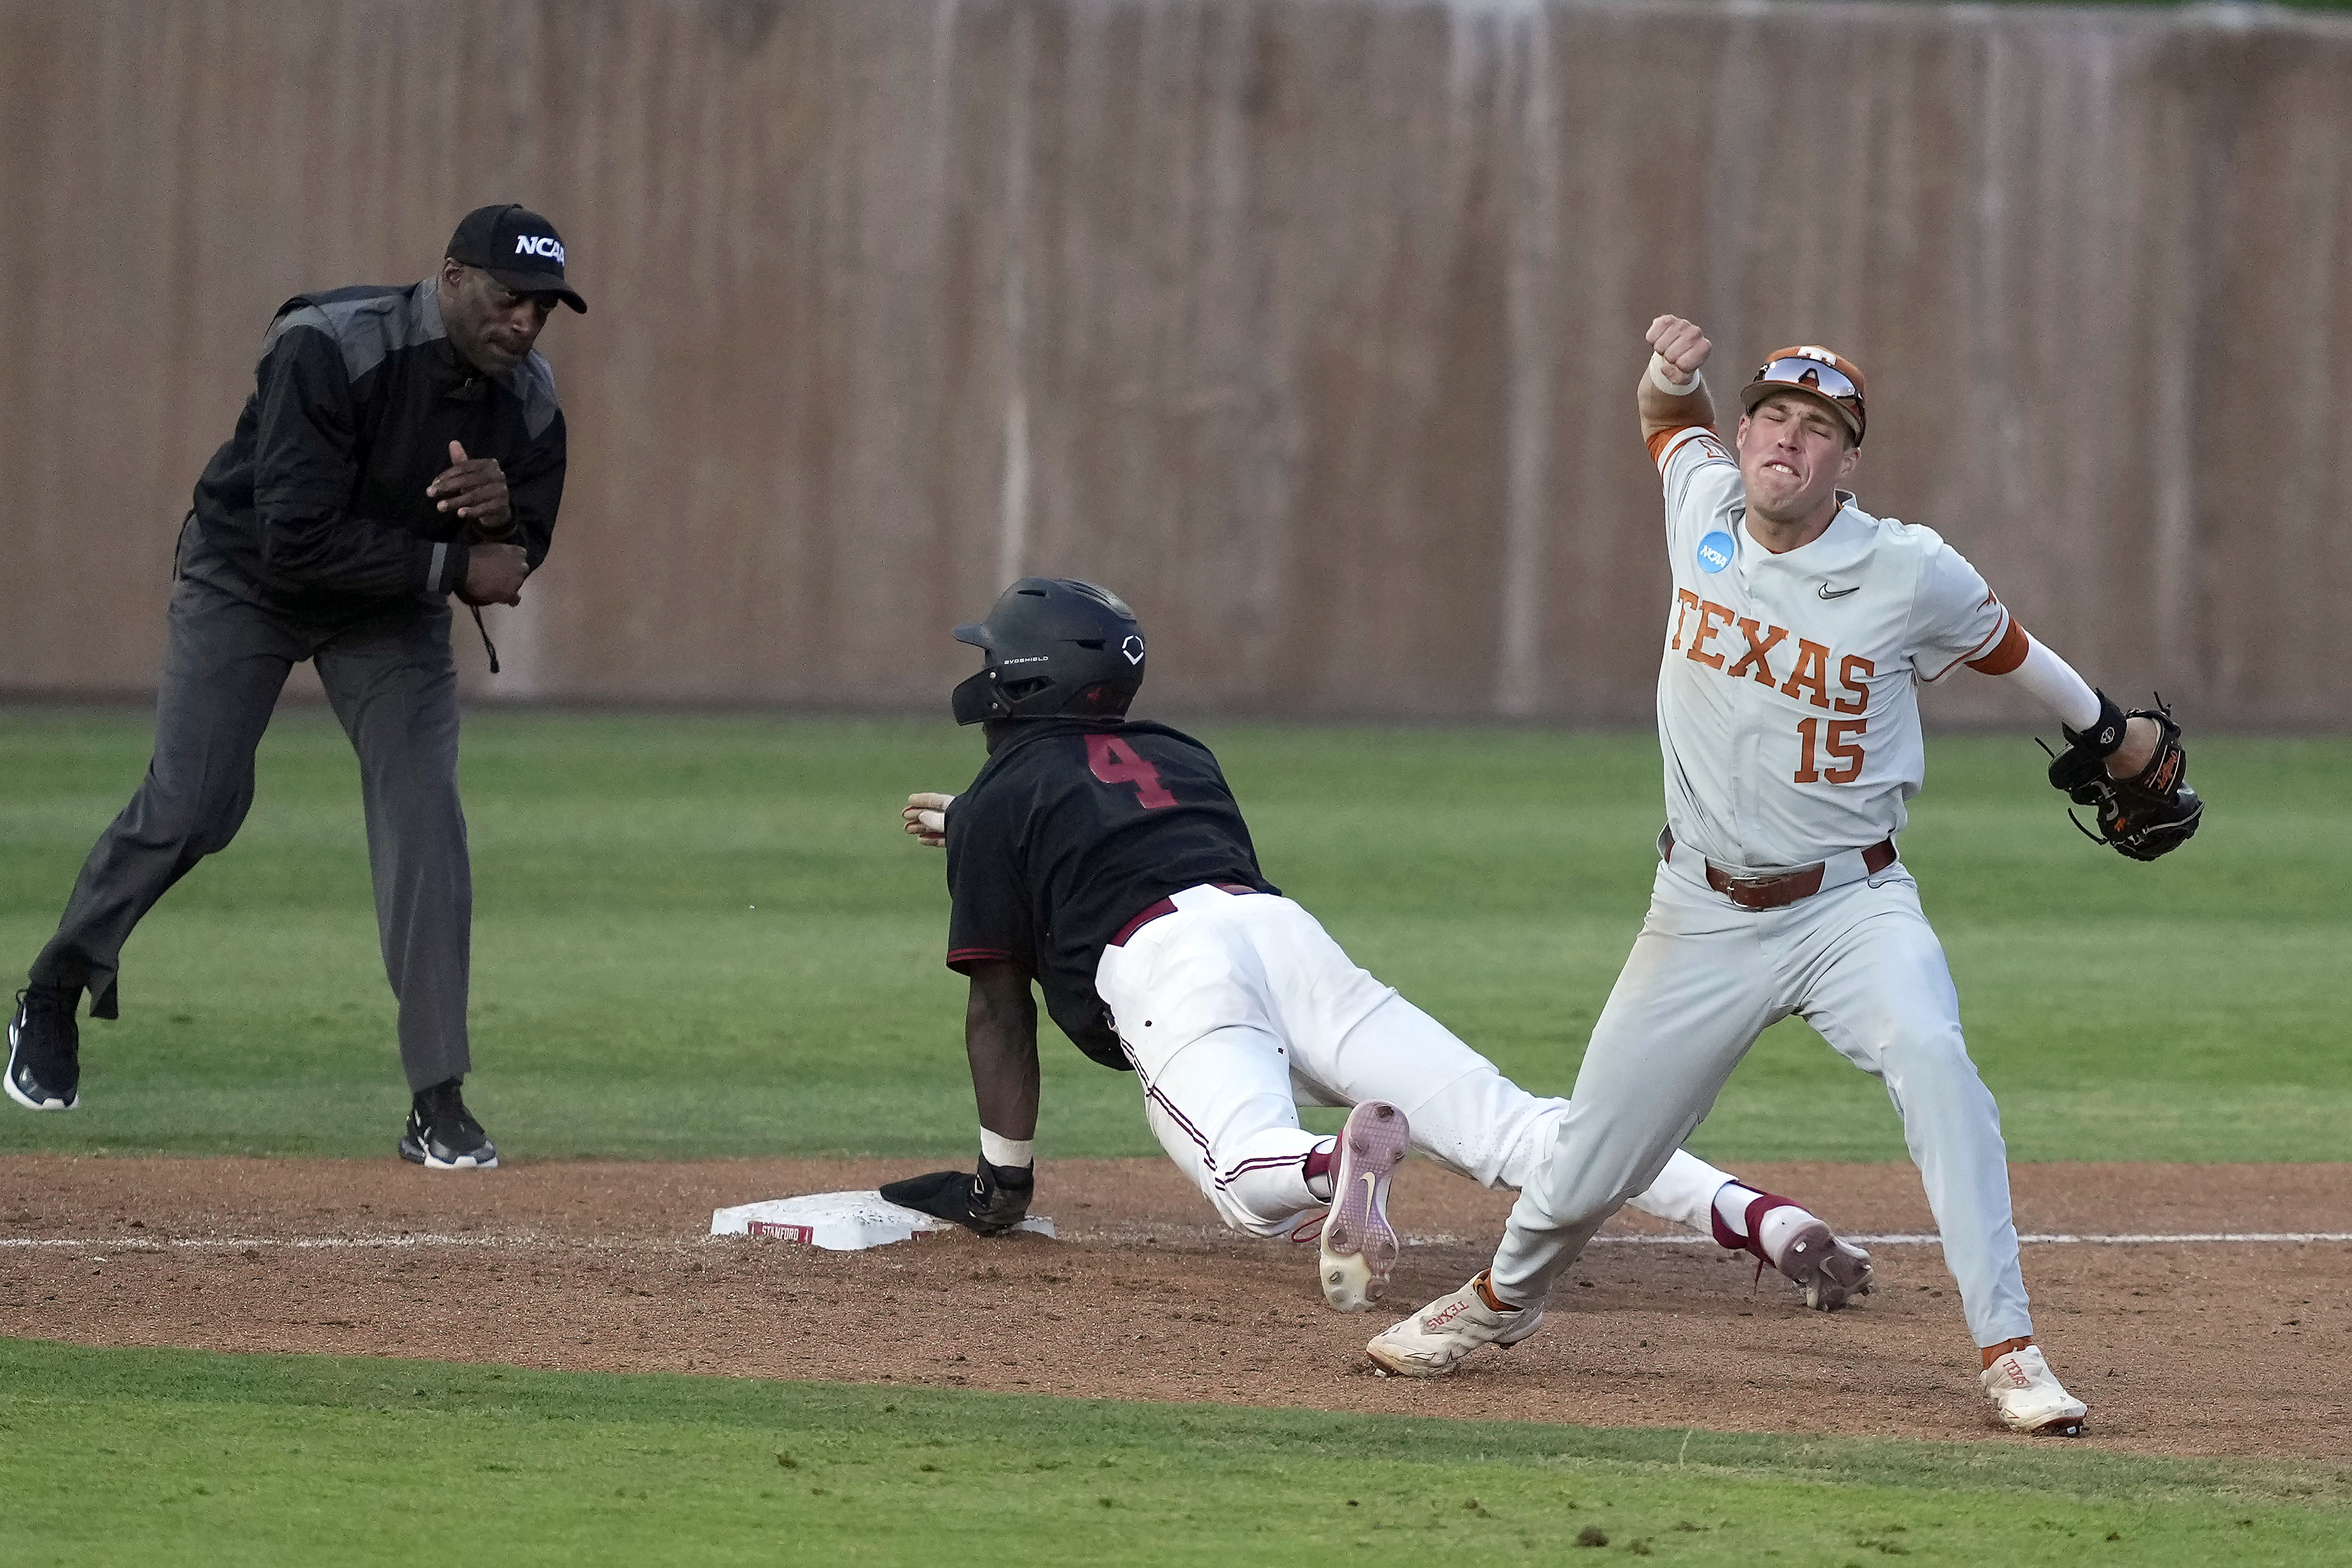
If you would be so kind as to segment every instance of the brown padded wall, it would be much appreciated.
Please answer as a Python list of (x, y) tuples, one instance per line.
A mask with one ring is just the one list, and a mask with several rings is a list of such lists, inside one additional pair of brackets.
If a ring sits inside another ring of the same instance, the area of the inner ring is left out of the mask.
[[(0, 691), (96, 693), (152, 683), (176, 524), (197, 471), (234, 420), (271, 308), (299, 289), (422, 277), (467, 206), (519, 198), (556, 219), (593, 313), (548, 329), (574, 452), (557, 552), (521, 611), (493, 611), (512, 696), (898, 707), (938, 702), (972, 657), (944, 636), (1021, 571), (1093, 576), (1124, 591), (1153, 631), (1154, 697), (1192, 710), (1628, 721), (1647, 715), (1665, 603), (1656, 494), (1630, 408), (1652, 314), (1692, 314), (1717, 338), (1718, 401), (1778, 342), (1827, 341), (1868, 367), (1875, 401), (1859, 486), (1865, 507), (1937, 527), (1975, 560), (2029, 626), (2119, 692), (2158, 685), (2206, 721), (2338, 726), (2352, 709), (2352, 645), (2332, 624), (2352, 582), (2344, 521), (2352, 491), (2352, 26), (2337, 18), (2197, 10), (1374, 0), (0, 0)], [(1962, 674), (1930, 699), (1947, 721), (2012, 713), (1999, 685)]]

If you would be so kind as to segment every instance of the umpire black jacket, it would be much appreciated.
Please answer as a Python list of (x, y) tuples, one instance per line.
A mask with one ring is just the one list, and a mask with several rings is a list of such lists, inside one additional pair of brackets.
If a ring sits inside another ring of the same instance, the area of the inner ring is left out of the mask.
[(194, 513), (204, 538), (272, 601), (294, 608), (441, 595), (464, 584), (467, 552), (462, 519), (438, 511), (425, 487), (450, 464), (449, 442), (459, 441), (469, 458), (497, 458), (507, 478), (519, 542), (535, 569), (548, 552), (567, 468), (565, 427), (549, 365), (536, 352), (505, 374), (490, 379), (454, 351), (442, 322), (435, 278), (408, 288), (361, 286), (296, 297), (279, 309), (264, 337), (255, 387), (231, 438), (219, 448), (195, 487)]

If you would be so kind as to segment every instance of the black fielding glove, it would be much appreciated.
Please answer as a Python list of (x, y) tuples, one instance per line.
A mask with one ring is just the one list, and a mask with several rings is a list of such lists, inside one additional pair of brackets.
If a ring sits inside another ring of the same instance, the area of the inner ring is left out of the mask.
[(983, 1157), (978, 1161), (976, 1174), (954, 1171), (935, 1172), (884, 1184), (878, 1191), (885, 1200), (963, 1226), (988, 1237), (1012, 1230), (1026, 1215), (1034, 1189), (1034, 1166), (993, 1166)]
[[(2089, 731), (2063, 731), (2070, 747), (2054, 756), (2049, 770), (2050, 782), (2077, 805), (2094, 808), (2098, 831), (2095, 834), (2069, 813), (2079, 830), (2130, 858), (2148, 862), (2178, 847), (2196, 832), (2204, 805), (2185, 778), (2186, 759), (2181, 731), (2158, 696), (2157, 708), (2123, 713), (2100, 691), (2101, 717)], [(2126, 721), (2140, 716), (2158, 723), (2161, 736), (2149, 763), (2129, 780), (2110, 778), (2105, 762), (2121, 744)]]

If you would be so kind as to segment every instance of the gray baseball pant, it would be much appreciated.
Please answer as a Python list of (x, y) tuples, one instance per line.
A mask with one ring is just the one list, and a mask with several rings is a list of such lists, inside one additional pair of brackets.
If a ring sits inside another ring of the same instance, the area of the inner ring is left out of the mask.
[(120, 952), (140, 918), (200, 859), (228, 846), (253, 802), (256, 751), (293, 664), (310, 658), (358, 756), (382, 954), (398, 1005), (398, 1045), (412, 1091), (465, 1074), (470, 1064), (467, 1021), (472, 895), (466, 831), (457, 784), (459, 722), (446, 601), (420, 601), (337, 621), (298, 616), (264, 603), (188, 526), (184, 531), (159, 689), (153, 756), (142, 784), (87, 858), (56, 934), (31, 968), (31, 982), (89, 990), (94, 1017), (116, 1017)]
[(1646, 922), (1595, 1026), (1553, 1149), (1523, 1187), (1491, 1271), (1496, 1295), (1520, 1305), (1538, 1303), (1612, 1213), (1647, 1186), (1711, 1109), (1727, 1078), (1766, 1027), (1792, 1014), (1803, 1017), (1843, 1057), (1881, 1080), (1901, 1117), (1976, 1343), (1982, 1346), (2032, 1334), (1997, 1106), (1965, 1049), (1956, 991), (1940, 945), (1919, 906), (1916, 884), (1900, 866), (1772, 910), (1748, 911), (1665, 863), (1659, 867)]

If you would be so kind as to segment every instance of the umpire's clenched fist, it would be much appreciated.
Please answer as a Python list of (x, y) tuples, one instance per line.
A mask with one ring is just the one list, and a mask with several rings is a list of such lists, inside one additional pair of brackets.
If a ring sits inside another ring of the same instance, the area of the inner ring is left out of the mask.
[(467, 604), (478, 606), (489, 604), (520, 605), (520, 591), (530, 572), (527, 553), (521, 546), (504, 543), (478, 543), (469, 547), (460, 596)]
[(1696, 374), (1708, 358), (1713, 345), (1694, 322), (1671, 314), (1655, 317), (1645, 335), (1646, 342), (1672, 371), (1676, 381), (1686, 381)]

